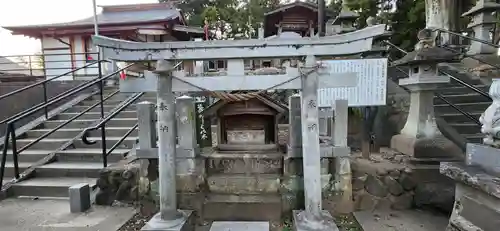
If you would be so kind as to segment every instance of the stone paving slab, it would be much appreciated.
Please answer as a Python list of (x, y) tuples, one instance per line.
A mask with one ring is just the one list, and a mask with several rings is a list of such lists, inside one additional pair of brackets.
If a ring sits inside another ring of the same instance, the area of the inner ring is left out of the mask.
[(210, 231), (269, 231), (269, 222), (249, 222), (227, 221), (216, 221), (218, 222), (213, 222)]
[(364, 231), (442, 231), (446, 229), (449, 217), (427, 211), (415, 210), (394, 211), (380, 210), (373, 211), (365, 211), (355, 212), (354, 215)]
[(129, 219), (134, 215), (135, 209), (131, 207), (117, 207), (97, 206), (93, 205), (91, 209), (84, 213), (70, 214), (69, 200), (41, 199), (37, 200), (12, 198), (0, 202), (0, 222), (2, 231), (43, 231), (47, 230), (54, 231), (94, 231), (98, 230), (107, 231), (113, 231), (119, 228)]

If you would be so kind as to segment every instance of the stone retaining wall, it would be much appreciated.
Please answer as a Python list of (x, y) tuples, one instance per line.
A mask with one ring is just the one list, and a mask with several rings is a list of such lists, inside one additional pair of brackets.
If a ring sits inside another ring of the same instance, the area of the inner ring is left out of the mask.
[(404, 164), (406, 158), (403, 154), (399, 154), (388, 150), (384, 150), (379, 154), (371, 154), (371, 160), (362, 159), (360, 154), (353, 154), (352, 161), (352, 175), (353, 173), (352, 183), (354, 206), (355, 210), (391, 209), (398, 210), (410, 209), (414, 204), (414, 197), (417, 184), (412, 174), (412, 170)]

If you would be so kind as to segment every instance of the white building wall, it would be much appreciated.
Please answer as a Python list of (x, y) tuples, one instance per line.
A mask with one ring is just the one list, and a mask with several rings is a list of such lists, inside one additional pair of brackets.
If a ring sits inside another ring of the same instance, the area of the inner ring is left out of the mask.
[[(43, 37), (41, 40), (45, 63), (46, 78), (54, 77), (84, 66), (88, 64), (85, 48), (84, 39), (82, 36), (73, 36), (69, 37), (62, 37), (58, 39), (50, 37)], [(96, 64), (80, 70), (79, 70), (72, 74), (68, 74), (67, 76), (58, 78), (57, 80), (73, 80), (80, 79), (78, 80), (92, 79), (98, 76), (98, 65)], [(91, 54), (93, 61), (97, 61), (98, 57), (97, 54)]]
[[(92, 43), (90, 44), (93, 49), (90, 54), (86, 54), (85, 45), (85, 40), (83, 36), (73, 36), (73, 53), (74, 67), (75, 69), (86, 65), (91, 62), (97, 61), (98, 57), (97, 52), (95, 47), (93, 47)], [(98, 65), (96, 64), (83, 69), (79, 70), (75, 73), (74, 78), (75, 79), (83, 80), (96, 78), (98, 74)], [(92, 61), (87, 61), (90, 55), (92, 57)]]
[[(62, 74), (72, 70), (71, 47), (67, 44), (70, 44), (70, 38), (66, 37), (60, 38), (60, 40), (50, 37), (44, 36), (41, 40), (42, 46), (42, 50), (44, 57), (44, 63), (46, 78), (51, 78)], [(74, 76), (70, 75), (58, 78), (57, 80), (72, 80)]]

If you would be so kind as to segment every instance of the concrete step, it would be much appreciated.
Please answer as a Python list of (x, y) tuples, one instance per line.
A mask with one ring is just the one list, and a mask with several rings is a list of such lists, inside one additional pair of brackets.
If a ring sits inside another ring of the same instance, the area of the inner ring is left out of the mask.
[[(438, 116), (439, 116), (449, 123), (456, 123), (471, 122), (471, 120), (467, 117), (461, 113), (457, 112), (458, 113), (452, 113), (438, 114)], [(469, 114), (478, 119), (481, 116), (482, 112), (468, 112)]]
[(207, 180), (208, 184), (209, 191), (213, 193), (228, 194), (251, 194), (274, 193), (278, 193), (280, 186), (280, 174), (216, 174), (214, 175), (210, 175)]
[(104, 167), (102, 162), (59, 162), (59, 161), (40, 166), (36, 168), (36, 177), (77, 177), (98, 178), (100, 170)]
[(281, 203), (281, 196), (278, 194), (245, 195), (235, 195), (217, 194), (209, 193), (203, 207), (203, 217), (208, 220), (227, 221), (280, 221), (281, 219), (282, 208)]
[[(77, 112), (81, 112), (88, 108), (90, 106), (74, 106), (65, 111), (66, 112), (74, 113)], [(104, 111), (107, 112), (108, 112), (116, 108), (116, 106), (114, 105), (105, 105), (104, 107)], [(132, 104), (125, 108), (127, 109), (124, 110), (135, 110), (135, 104)], [(95, 107), (91, 109), (90, 112), (100, 112), (100, 107)]]
[[(53, 152), (53, 150), (31, 150), (30, 149), (23, 151), (24, 152), (18, 154), (18, 161), (21, 162), (36, 162), (49, 154)], [(8, 150), (7, 155), (7, 161), (13, 161), (13, 159), (12, 150)]]
[[(14, 170), (14, 162), (10, 161), (7, 161), (5, 165), (5, 169), (4, 176), (6, 178), (11, 178), (15, 177)], [(18, 163), (19, 169), (19, 173), (21, 173), (29, 167), (35, 163), (31, 162), (20, 162)]]
[[(101, 115), (100, 116), (100, 112), (88, 112), (78, 117), (77, 119), (81, 120), (90, 119), (100, 119)], [(135, 111), (123, 111), (118, 114), (115, 118), (137, 118), (137, 112)], [(57, 119), (60, 120), (67, 120), (72, 118), (78, 115), (80, 113), (75, 113), (65, 112), (58, 115), (57, 114)], [(105, 116), (109, 114), (109, 112), (104, 114), (106, 115)]]
[[(461, 103), (468, 103), (487, 102), (491, 102), (489, 99), (478, 93), (469, 93), (465, 94), (451, 94), (443, 95), (445, 99), (452, 103), (456, 104)], [(444, 104), (446, 103), (437, 97), (434, 98), (434, 103), (437, 104)]]
[(460, 123), (449, 123), (449, 125), (456, 129), (458, 133), (463, 135), (468, 134), (476, 134), (480, 133), (481, 127), (481, 126), (473, 122), (464, 122)]
[(280, 174), (282, 171), (283, 155), (279, 153), (261, 154), (250, 154), (228, 153), (213, 153), (204, 156), (208, 159), (206, 159), (207, 166), (206, 170), (208, 174), (231, 173), (239, 174), (248, 173), (277, 174)]
[(270, 227), (269, 222), (263, 221), (250, 221), (252, 222), (244, 221), (216, 221), (211, 224), (210, 229), (209, 231), (230, 231), (234, 230), (241, 231), (269, 231)]
[[(64, 144), (72, 140), (70, 139), (72, 138), (46, 138), (39, 141), (33, 145), (28, 148), (28, 150), (42, 149), (43, 150), (55, 150), (62, 146)], [(18, 139), (16, 142), (18, 149), (27, 145), (36, 140), (35, 138), (25, 138), (23, 139)]]
[(83, 178), (61, 177), (48, 178), (40, 177), (36, 177), (14, 184), (11, 189), (14, 196), (25, 196), (48, 197), (68, 197), (68, 190), (71, 186), (82, 183), (88, 183), (91, 188), (95, 188), (97, 178)]
[[(452, 85), (444, 86), (440, 85), (437, 91), (438, 92), (444, 95), (455, 94), (464, 94), (475, 93), (474, 91), (467, 87), (463, 86), (459, 84), (450, 84)], [(481, 84), (473, 86), (481, 90), (486, 93), (488, 93), (489, 89), (489, 86), (487, 85)]]
[[(115, 106), (123, 102), (123, 100), (118, 98), (118, 100), (116, 96), (116, 95), (104, 101), (104, 105), (113, 105)], [(90, 100), (86, 100), (79, 103), (78, 105), (85, 106), (91, 106), (95, 104), (100, 103), (100, 100), (98, 96), (97, 98)]]
[[(491, 102), (475, 102), (471, 103), (460, 103), (454, 104), (462, 110), (466, 111), (467, 112), (484, 112), (485, 109), (490, 105), (491, 105)], [(458, 111), (449, 105), (444, 103), (442, 104), (435, 104), (435, 109), (438, 114), (451, 113), (457, 113)]]
[(484, 134), (480, 133), (476, 133), (478, 134), (465, 134), (464, 136), (466, 139), (468, 143), (474, 143), (478, 144), (483, 142)]
[[(98, 141), (94, 144), (88, 145), (83, 143), (81, 139), (78, 139), (74, 141), (74, 147), (78, 149), (80, 148), (91, 149), (89, 148), (96, 149), (101, 148), (102, 146), (101, 138), (99, 137), (89, 137), (89, 140)], [(133, 136), (129, 136), (124, 139), (118, 147), (118, 148), (123, 149), (129, 149), (133, 148), (136, 143), (137, 143), (138, 137)], [(110, 148), (118, 142), (122, 137), (106, 137), (106, 148)]]
[[(70, 149), (61, 151), (57, 153), (57, 158), (59, 162), (95, 162), (102, 163), (102, 149), (90, 149), (84, 148), (86, 149)], [(117, 162), (121, 160), (129, 153), (130, 149), (116, 149), (107, 156), (108, 163), (112, 163)]]
[[(81, 133), (84, 130), (80, 128), (61, 128), (47, 137), (48, 138), (71, 138), (75, 137)], [(106, 127), (106, 136), (111, 136), (120, 137), (124, 135), (131, 127)], [(25, 136), (22, 138), (37, 138), (43, 135), (52, 130), (53, 129), (34, 129), (36, 130), (31, 130), (25, 133)], [(91, 136), (95, 137), (100, 136), (101, 130), (91, 131)], [(138, 131), (136, 128), (131, 134), (131, 136), (137, 136)]]
[[(134, 126), (137, 122), (137, 118), (113, 118), (106, 123), (106, 126), (113, 127), (130, 127)], [(72, 121), (64, 126), (62, 127), (65, 128), (86, 128), (94, 124), (99, 120), (91, 119), (88, 119), (84, 120), (76, 120)], [(56, 127), (65, 122), (67, 122), (64, 120), (50, 120), (45, 122), (40, 126), (43, 128), (47, 129), (51, 129)]]

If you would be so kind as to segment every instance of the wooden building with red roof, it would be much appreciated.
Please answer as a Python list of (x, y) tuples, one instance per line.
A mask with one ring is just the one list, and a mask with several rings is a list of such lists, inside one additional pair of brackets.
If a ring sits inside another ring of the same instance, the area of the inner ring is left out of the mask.
[[(187, 26), (182, 12), (170, 3), (152, 3), (148, 4), (114, 5), (101, 6), (102, 12), (97, 15), (98, 21), (99, 34), (105, 36), (133, 41), (187, 41), (204, 36), (203, 28)], [(90, 38), (94, 33), (94, 16), (75, 21), (40, 25), (2, 26), (16, 35), (23, 35), (40, 39), (42, 47), (42, 54), (44, 55), (46, 76), (49, 77), (64, 73), (85, 65), (89, 62), (98, 58)], [(81, 69), (74, 76), (69, 76), (64, 80), (78, 79), (96, 75), (98, 71), (97, 67)]]

